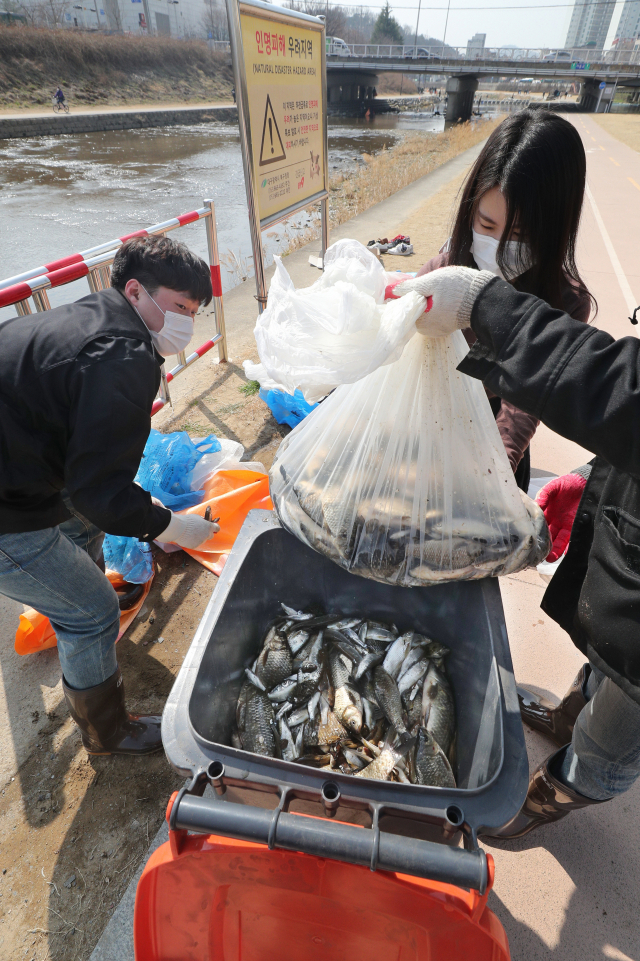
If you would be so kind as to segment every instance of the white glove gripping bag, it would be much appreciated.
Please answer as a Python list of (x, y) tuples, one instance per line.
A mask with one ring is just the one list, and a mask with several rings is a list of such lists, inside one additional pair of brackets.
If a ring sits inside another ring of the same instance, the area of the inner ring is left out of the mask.
[(380, 367), (398, 359), (408, 341), (415, 333), (415, 322), (424, 310), (424, 298), (414, 292), (384, 304), (385, 289), (391, 278), (398, 279), (398, 275), (388, 275), (375, 256), (356, 240), (341, 240), (326, 250), (324, 272), (317, 282), (307, 288), (296, 290), (280, 258), (275, 256), (276, 268), (270, 285), (266, 310), (259, 316), (254, 332), (261, 364), (244, 361), (245, 373), (249, 379), (258, 381), (263, 389), (280, 389), (292, 394), (299, 388), (308, 403), (316, 403), (339, 385), (355, 382)]
[(538, 564), (549, 552), (550, 542), (542, 510), (518, 490), (482, 383), (455, 370), (468, 349), (461, 331), (448, 337), (426, 338), (416, 333), (409, 341), (399, 359), (337, 389), (282, 442), (270, 474), (271, 497), (282, 525), (306, 544), (352, 572), (390, 584), (418, 586), (507, 574)]

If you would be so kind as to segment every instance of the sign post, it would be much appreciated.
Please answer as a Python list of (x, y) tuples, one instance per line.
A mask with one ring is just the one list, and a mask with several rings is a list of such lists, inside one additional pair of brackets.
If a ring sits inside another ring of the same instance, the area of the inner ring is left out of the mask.
[(321, 202), (322, 258), (328, 243), (327, 189), (328, 169), (325, 43), (325, 25), (315, 17), (257, 0), (226, 0), (248, 208), (250, 223), (258, 302), (262, 311), (267, 301), (261, 231), (314, 203)]

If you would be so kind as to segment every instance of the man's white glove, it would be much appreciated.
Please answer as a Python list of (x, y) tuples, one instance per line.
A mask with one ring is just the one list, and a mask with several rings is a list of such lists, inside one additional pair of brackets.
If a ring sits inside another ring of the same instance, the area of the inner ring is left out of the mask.
[(427, 298), (427, 310), (416, 322), (417, 331), (426, 336), (433, 337), (448, 336), (456, 330), (469, 326), (473, 305), (480, 292), (494, 276), (491, 272), (456, 266), (440, 268), (420, 277), (403, 281), (393, 288), (393, 293), (399, 297), (413, 291)]
[(160, 533), (156, 539), (162, 543), (173, 543), (183, 548), (196, 549), (201, 546), (220, 530), (219, 524), (207, 521), (198, 514), (176, 514), (172, 512), (170, 522), (166, 529)]

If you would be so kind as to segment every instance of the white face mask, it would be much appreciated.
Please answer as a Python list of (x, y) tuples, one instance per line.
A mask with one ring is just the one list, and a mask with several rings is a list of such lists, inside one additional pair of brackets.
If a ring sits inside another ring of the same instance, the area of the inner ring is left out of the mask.
[[(181, 352), (187, 347), (193, 335), (194, 321), (192, 317), (170, 311), (164, 313), (164, 327), (159, 331), (149, 330), (154, 344), (159, 353), (164, 357)], [(144, 287), (142, 287), (156, 306), (162, 313), (162, 309)], [(136, 311), (143, 321), (141, 314)]]
[(508, 241), (505, 246), (505, 256), (507, 276), (504, 276), (497, 263), (496, 256), (500, 241), (493, 237), (472, 230), (473, 240), (471, 247), (471, 253), (476, 263), (481, 270), (486, 270), (506, 280), (513, 279), (531, 266), (531, 257), (528, 245), (517, 241)]

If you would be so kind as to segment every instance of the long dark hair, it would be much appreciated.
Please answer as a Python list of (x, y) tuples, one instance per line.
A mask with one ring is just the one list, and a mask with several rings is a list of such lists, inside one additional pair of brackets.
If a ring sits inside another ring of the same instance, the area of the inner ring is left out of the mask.
[(586, 175), (586, 156), (580, 136), (574, 126), (560, 116), (544, 109), (526, 109), (507, 118), (493, 131), (466, 180), (452, 234), (449, 249), (449, 264), (472, 266), (472, 227), (480, 199), (488, 190), (497, 187), (502, 191), (507, 205), (507, 219), (496, 257), (503, 274), (505, 245), (515, 224), (519, 231), (519, 239), (529, 246), (532, 264), (521, 263), (518, 277), (512, 282), (517, 289), (534, 294), (558, 309), (563, 309), (563, 292), (569, 283), (589, 296), (595, 308), (597, 304), (579, 274), (575, 259), (575, 248), (584, 195)]

